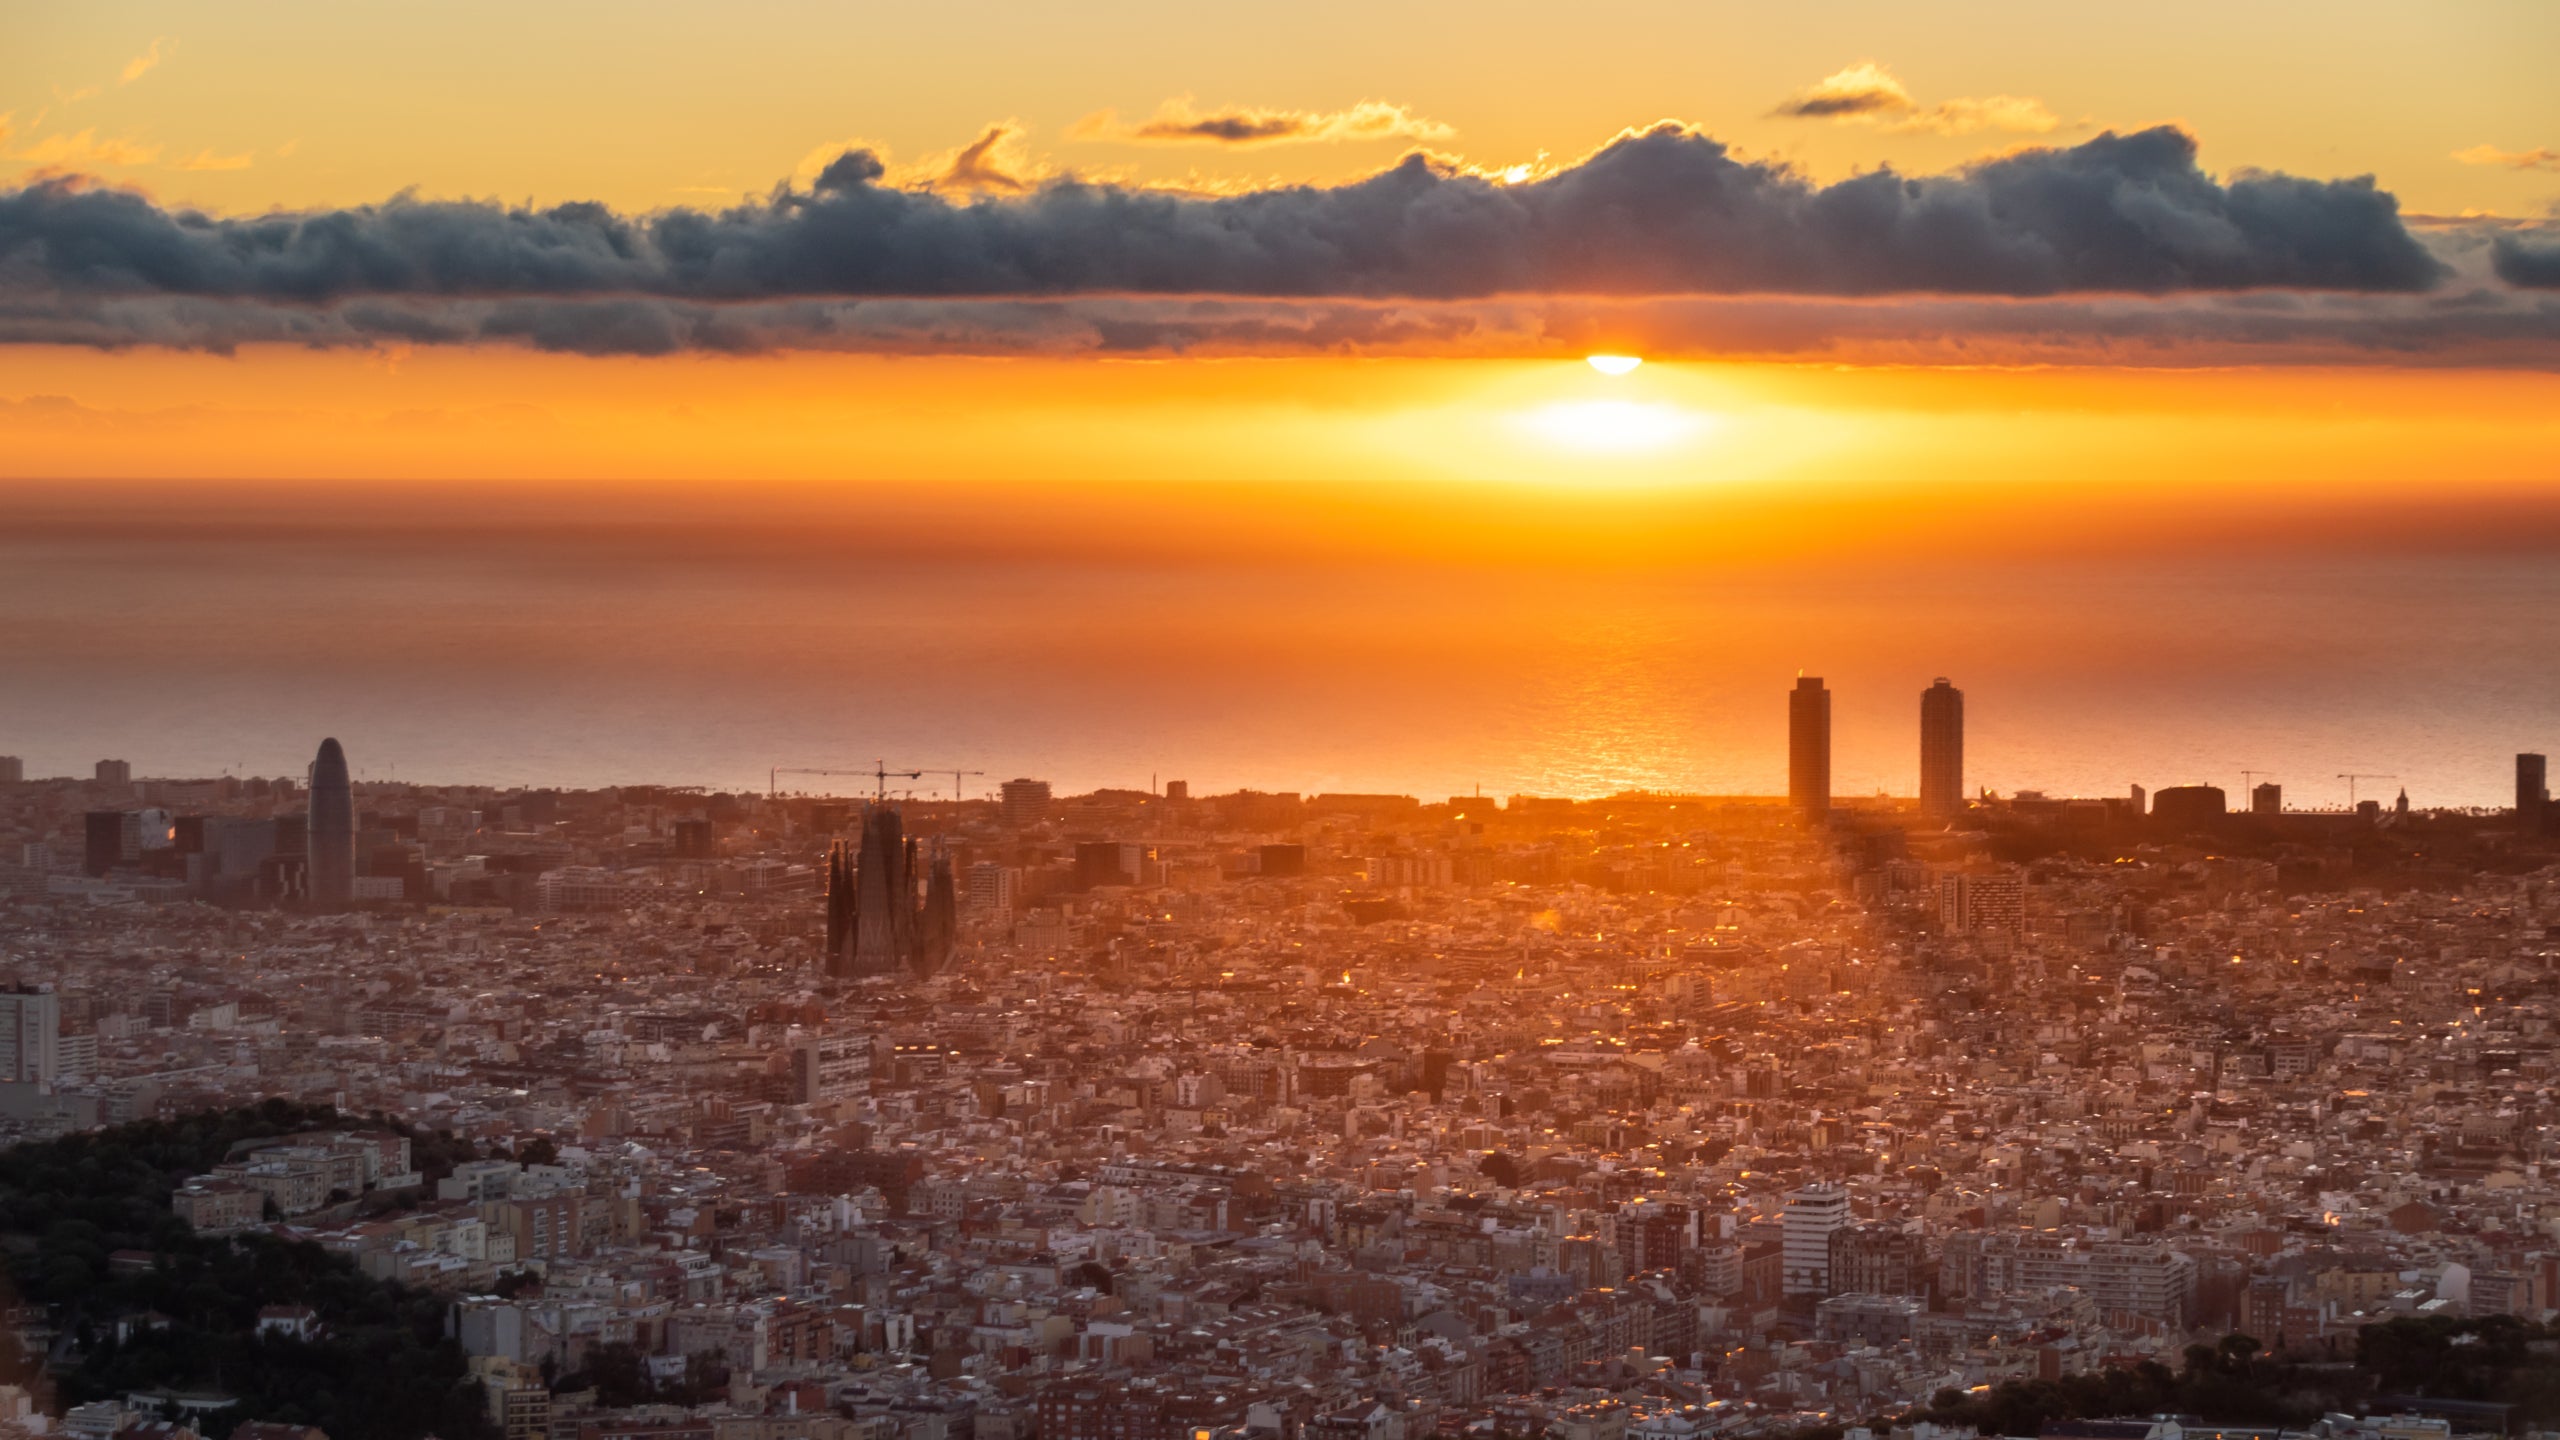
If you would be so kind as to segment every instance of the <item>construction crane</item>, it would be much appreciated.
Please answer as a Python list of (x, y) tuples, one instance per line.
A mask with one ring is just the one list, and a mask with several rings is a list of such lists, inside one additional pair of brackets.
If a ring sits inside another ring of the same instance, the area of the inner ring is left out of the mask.
[(2341, 772), (2336, 778), (2346, 779), (2349, 783), (2350, 796), (2349, 810), (2354, 810), (2356, 806), (2356, 785), (2358, 781), (2373, 779), (2399, 779), (2396, 775), (2355, 772)]
[[(962, 785), (965, 776), (987, 774), (983, 770), (943, 767), (911, 769), (891, 769), (882, 761), (875, 760), (874, 767), (869, 771), (798, 767), (773, 767), (769, 774), (769, 796), (778, 796), (778, 778), (784, 774), (819, 776), (868, 776), (875, 781), (875, 802), (885, 802), (887, 795), (887, 780), (894, 778), (914, 780), (947, 773), (954, 777), (954, 801), (962, 799)], [(906, 798), (913, 799), (913, 790), (905, 791)]]
[(841, 776), (870, 777), (875, 779), (875, 801), (886, 801), (886, 781), (891, 778), (919, 779), (928, 772), (920, 770), (889, 770), (884, 762), (876, 761), (870, 771), (804, 767), (773, 767), (769, 773), (769, 796), (778, 797), (778, 779), (781, 774), (820, 776)]

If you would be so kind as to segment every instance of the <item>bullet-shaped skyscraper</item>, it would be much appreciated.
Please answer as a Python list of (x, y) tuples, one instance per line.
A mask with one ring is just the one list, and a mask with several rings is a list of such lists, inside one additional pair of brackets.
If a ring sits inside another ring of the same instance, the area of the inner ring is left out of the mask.
[(1921, 813), (1930, 818), (1950, 818), (1963, 810), (1964, 728), (1964, 695), (1944, 677), (1939, 677), (1921, 696), (1919, 798)]
[(1789, 801), (1806, 816), (1819, 819), (1828, 815), (1831, 801), (1831, 696), (1819, 677), (1800, 676), (1789, 698)]
[(350, 771), (342, 748), (336, 738), (325, 738), (310, 768), (307, 831), (307, 895), (314, 910), (341, 911), (352, 905), (355, 839)]

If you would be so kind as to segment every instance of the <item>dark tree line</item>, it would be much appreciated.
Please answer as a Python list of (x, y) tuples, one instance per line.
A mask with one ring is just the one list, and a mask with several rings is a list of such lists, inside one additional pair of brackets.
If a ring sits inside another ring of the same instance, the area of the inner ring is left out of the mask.
[[(243, 1109), (133, 1124), (0, 1151), (0, 1245), (9, 1252), (7, 1276), (20, 1299), (45, 1307), (73, 1340), (79, 1358), (52, 1377), (63, 1404), (162, 1387), (221, 1391), (242, 1401), (221, 1423), (258, 1419), (320, 1426), (335, 1440), (474, 1440), (492, 1433), (477, 1389), (466, 1384), (465, 1356), (444, 1334), (444, 1301), (432, 1294), (372, 1279), (343, 1257), (266, 1234), (200, 1238), (169, 1210), (170, 1195), (181, 1181), (222, 1161), (239, 1142), (335, 1126), (404, 1130), (376, 1116), (356, 1121), (328, 1109), (272, 1100)], [(310, 1342), (257, 1336), (257, 1313), (269, 1305), (310, 1305), (323, 1329)], [(411, 1132), (413, 1160), (444, 1169), (470, 1154), (468, 1142)], [(149, 1256), (143, 1267), (110, 1263), (118, 1250)]]

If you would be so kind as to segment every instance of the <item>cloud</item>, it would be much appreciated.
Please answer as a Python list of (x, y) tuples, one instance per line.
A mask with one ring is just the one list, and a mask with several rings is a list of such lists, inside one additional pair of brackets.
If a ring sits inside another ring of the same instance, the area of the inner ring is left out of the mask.
[(2446, 273), (2369, 178), (2325, 181), (2254, 172), (2219, 181), (2198, 168), (2194, 139), (2169, 127), (2008, 154), (1950, 174), (1911, 177), (1886, 169), (1819, 186), (1780, 165), (1740, 161), (1709, 136), (1670, 123), (1623, 135), (1569, 167), (1511, 186), (1416, 154), (1364, 180), (1201, 198), (1062, 177), (1016, 197), (962, 199), (884, 184), (886, 165), (867, 150), (841, 153), (808, 182), (729, 209), (624, 214), (592, 202), (533, 208), (407, 197), (346, 209), (223, 217), (163, 208), (143, 196), (51, 179), (0, 193), (0, 296), (161, 294), (309, 305), (384, 296), (579, 298), (630, 295), (715, 302), (800, 297), (1050, 296), (1103, 293), (1442, 299), (1528, 293), (2047, 294), (2251, 289), (2426, 290)]
[(2048, 134), (2060, 128), (2063, 122), (2038, 99), (1995, 94), (1979, 98), (1960, 98), (1910, 112), (1884, 127), (1899, 134), (1915, 132), (1954, 136), (1990, 131), (2018, 134)]
[(2508, 168), (2520, 170), (2543, 170), (2560, 171), (2560, 151), (2545, 147), (2526, 151), (2505, 151), (2486, 143), (2452, 153), (2452, 158), (2465, 165)]
[(146, 52), (127, 62), (120, 74), (119, 84), (132, 84), (158, 65), (164, 57), (164, 48), (168, 43), (164, 37), (154, 39)]
[(91, 167), (134, 167), (152, 164), (161, 154), (162, 146), (125, 138), (99, 139), (93, 127), (74, 133), (48, 135), (10, 157), (36, 167), (58, 170), (76, 170)]
[(988, 126), (976, 139), (953, 154), (924, 180), (929, 188), (980, 193), (1022, 194), (1034, 188), (1041, 176), (1022, 151), (1023, 129), (1013, 121), (1004, 121)]
[(1960, 135), (1989, 131), (2045, 135), (2061, 127), (2062, 121), (2039, 99), (2006, 95), (1953, 99), (1923, 108), (1888, 70), (1872, 61), (1860, 61), (1836, 72), (1788, 98), (1772, 112), (1774, 116), (1881, 124), (1890, 132)]
[(1789, 98), (1772, 113), (1786, 118), (1840, 118), (1903, 112), (1915, 105), (1907, 89), (1883, 67), (1864, 60), (1838, 71)]
[(172, 168), (184, 171), (229, 171), (250, 168), (254, 163), (254, 154), (248, 151), (225, 156), (208, 149), (189, 157), (172, 162)]
[(1386, 101), (1366, 100), (1341, 111), (1317, 111), (1233, 106), (1205, 113), (1194, 109), (1188, 96), (1166, 101), (1153, 115), (1133, 126), (1122, 127), (1108, 110), (1087, 118), (1071, 131), (1075, 138), (1167, 143), (1201, 143), (1234, 147), (1396, 139), (1431, 141), (1453, 137), (1455, 130)]
[(2494, 242), (2492, 254), (2495, 273), (2509, 285), (2531, 289), (2560, 289), (2560, 235), (2501, 234)]
[(227, 351), (253, 343), (345, 348), (494, 344), (581, 355), (748, 354), (804, 351), (1001, 356), (1441, 355), (1563, 358), (1614, 345), (1658, 357), (1844, 364), (2172, 367), (2297, 365), (2498, 366), (2560, 372), (2560, 297), (2502, 289), (2437, 295), (2190, 295), (2167, 297), (1919, 297), (1888, 304), (1838, 297), (1714, 296), (1639, 299), (1528, 297), (1451, 301), (1304, 300), (1113, 296), (1042, 299), (789, 300), (713, 303), (635, 297), (497, 300), (408, 298), (308, 307), (162, 297), (0, 306), (0, 334), (13, 342)]

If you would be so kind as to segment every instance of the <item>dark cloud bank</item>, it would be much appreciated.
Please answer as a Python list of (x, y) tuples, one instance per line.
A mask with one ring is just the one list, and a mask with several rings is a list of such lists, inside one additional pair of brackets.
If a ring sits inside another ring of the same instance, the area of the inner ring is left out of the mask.
[[(1135, 348), (1134, 335), (1178, 349), (1184, 315), (1208, 297), (1275, 308), (1248, 321), (1221, 312), (1205, 333), (1237, 339), (1258, 325), (1276, 346), (1454, 343), (1481, 319), (1451, 319), (1449, 302), (1532, 303), (1563, 297), (2056, 297), (2295, 291), (2402, 297), (2433, 289), (2454, 272), (2402, 222), (2395, 199), (2366, 179), (2321, 181), (2253, 172), (2219, 182), (2198, 168), (2194, 139), (2170, 127), (2011, 154), (1947, 176), (1913, 177), (1882, 171), (1818, 186), (1779, 166), (1738, 160), (1713, 139), (1667, 124), (1624, 137), (1558, 174), (1508, 187), (1416, 156), (1358, 183), (1201, 197), (1063, 179), (1017, 197), (965, 199), (887, 186), (877, 157), (849, 151), (810, 185), (720, 212), (680, 208), (634, 217), (591, 203), (536, 209), (408, 198), (349, 209), (225, 219), (161, 207), (143, 196), (58, 180), (0, 193), (0, 342), (184, 345), (510, 342), (593, 354), (788, 348), (1061, 348)], [(2548, 284), (2560, 252), (2502, 240), (2493, 267), (2511, 285)]]

